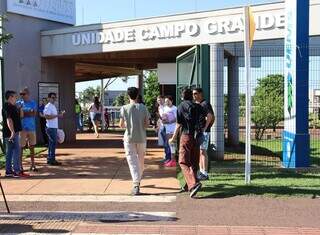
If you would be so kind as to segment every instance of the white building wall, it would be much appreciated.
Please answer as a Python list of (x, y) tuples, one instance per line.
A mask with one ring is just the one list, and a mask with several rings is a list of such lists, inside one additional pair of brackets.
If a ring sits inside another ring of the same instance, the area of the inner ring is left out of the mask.
[(157, 65), (158, 79), (160, 84), (163, 85), (175, 85), (177, 81), (176, 70), (176, 64), (174, 63), (160, 63)]

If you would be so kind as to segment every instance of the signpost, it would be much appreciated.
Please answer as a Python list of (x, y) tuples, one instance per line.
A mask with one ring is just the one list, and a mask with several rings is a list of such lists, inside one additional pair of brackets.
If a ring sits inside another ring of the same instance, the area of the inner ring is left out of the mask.
[(286, 0), (285, 5), (286, 18), (285, 39), (285, 61), (284, 65), (285, 75), (285, 80), (284, 121), (283, 144), (283, 155), (282, 166), (288, 168), (309, 167), (310, 141), (308, 126), (308, 102), (309, 54), (309, 0)]
[[(0, 44), (0, 106), (2, 110), (4, 100), (3, 99), (3, 51), (2, 46), (4, 46)], [(0, 180), (0, 188), (5, 204), (8, 214), (10, 211), (2, 185)], [(0, 140), (1, 150), (4, 154), (4, 149), (2, 141), (3, 137), (2, 130), (0, 132)], [(1, 38), (3, 34), (2, 27), (2, 20), (3, 20), (0, 16), (0, 36)], [(0, 115), (0, 122), (2, 122), (2, 115)]]

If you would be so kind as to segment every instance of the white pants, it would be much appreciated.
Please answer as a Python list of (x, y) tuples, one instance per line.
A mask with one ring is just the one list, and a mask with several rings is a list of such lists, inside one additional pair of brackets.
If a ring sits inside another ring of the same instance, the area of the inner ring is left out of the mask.
[(144, 169), (144, 158), (146, 150), (146, 143), (132, 143), (124, 142), (124, 146), (126, 157), (129, 167), (131, 175), (133, 181), (133, 185), (140, 185), (140, 181), (141, 181)]

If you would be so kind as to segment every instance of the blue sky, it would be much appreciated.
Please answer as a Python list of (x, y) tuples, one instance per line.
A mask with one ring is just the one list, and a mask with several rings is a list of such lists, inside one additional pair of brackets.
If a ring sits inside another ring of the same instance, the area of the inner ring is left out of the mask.
[[(77, 25), (98, 23), (103, 22), (109, 22), (127, 20), (150, 17), (200, 11), (204, 11), (248, 5), (252, 5), (273, 2), (278, 2), (278, 0), (202, 0), (126, 0), (76, 0), (76, 11)], [(127, 86), (135, 85), (135, 79), (130, 79), (127, 84), (122, 83), (119, 78), (119, 82), (113, 83), (110, 87), (111, 90), (126, 89)], [(92, 82), (78, 83), (75, 90), (78, 92), (89, 86), (95, 86), (100, 85), (100, 81), (90, 81)]]
[(226, 8), (238, 6), (258, 4), (272, 2), (280, 2), (273, 0), (76, 0), (77, 22), (78, 25), (85, 24), (89, 24), (103, 22), (109, 22), (123, 20), (128, 20), (137, 18), (141, 18), (189, 12), (203, 11)]

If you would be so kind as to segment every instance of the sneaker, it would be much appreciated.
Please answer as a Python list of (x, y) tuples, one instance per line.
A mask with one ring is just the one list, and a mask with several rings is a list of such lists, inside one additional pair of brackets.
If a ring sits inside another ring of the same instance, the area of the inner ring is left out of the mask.
[(192, 198), (197, 194), (200, 189), (201, 189), (202, 185), (201, 183), (198, 183), (191, 189), (190, 196)]
[(135, 196), (140, 194), (140, 187), (138, 186), (134, 186), (132, 190), (132, 195)]
[(209, 180), (209, 176), (204, 174), (200, 172), (197, 177), (198, 179), (198, 180), (202, 181)]
[(166, 164), (165, 163), (171, 160), (169, 159), (165, 159), (165, 158), (161, 160), (160, 159), (160, 163)]
[(168, 162), (164, 164), (164, 166), (169, 167), (176, 167), (176, 161), (175, 160), (172, 160), (168, 161)]
[(5, 176), (5, 178), (9, 178), (13, 177), (13, 173), (6, 173)]
[(47, 164), (50, 165), (55, 166), (59, 166), (63, 164), (55, 160), (53, 161), (48, 161)]
[(30, 177), (30, 175), (23, 172), (19, 172), (21, 173), (14, 173), (13, 176), (15, 178), (26, 178)]

